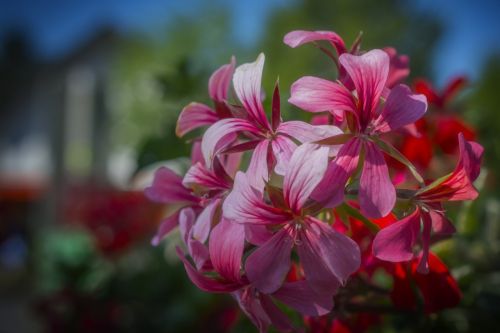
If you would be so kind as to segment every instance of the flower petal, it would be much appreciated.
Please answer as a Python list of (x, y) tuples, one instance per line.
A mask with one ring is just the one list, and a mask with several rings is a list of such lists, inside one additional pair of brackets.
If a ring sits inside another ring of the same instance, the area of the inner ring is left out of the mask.
[(182, 181), (182, 177), (178, 175), (170, 169), (165, 167), (161, 167), (155, 172), (152, 185), (145, 189), (145, 194), (150, 200), (161, 203), (167, 204), (178, 203), (182, 203), (186, 204), (191, 203), (198, 203), (199, 199), (192, 195), (189, 189), (183, 186)]
[(323, 179), (312, 193), (312, 198), (329, 208), (334, 207), (341, 203), (344, 199), (344, 190), (348, 179), (355, 170), (358, 164), (361, 147), (361, 140), (354, 138), (347, 142), (341, 147), (335, 160), (332, 161), (328, 166)]
[(178, 118), (176, 128), (176, 136), (181, 137), (189, 132), (200, 127), (210, 125), (216, 122), (219, 118), (217, 114), (213, 110), (213, 109), (204, 104), (194, 102), (187, 105), (181, 112)]
[(220, 150), (228, 146), (234, 139), (234, 133), (246, 131), (256, 134), (260, 132), (260, 130), (247, 120), (234, 118), (226, 118), (218, 121), (208, 128), (204, 134), (202, 140), (202, 150), (204, 158), (208, 166), (212, 165), (214, 157)]
[(362, 213), (373, 218), (380, 218), (385, 216), (390, 213), (396, 201), (396, 193), (395, 188), (390, 179), (388, 168), (383, 155), (376, 145), (369, 141), (364, 141), (365, 155), (365, 159), (360, 180), (359, 197), (360, 205)]
[(244, 224), (245, 230), (245, 237), (248, 242), (254, 245), (261, 245), (268, 241), (273, 235), (271, 231), (269, 231), (265, 225), (246, 224), (245, 226)]
[(344, 111), (356, 112), (356, 107), (354, 99), (350, 91), (337, 83), (311, 76), (305, 76), (293, 83), (291, 89), (291, 96), (288, 102), (304, 110), (311, 112), (322, 112), (327, 111), (331, 112), (338, 117), (343, 118)]
[(221, 202), (221, 199), (212, 199), (209, 203), (202, 211), (198, 216), (195, 223), (193, 227), (193, 233), (192, 237), (202, 243), (206, 242), (208, 238), (215, 213)]
[(245, 240), (245, 231), (243, 225), (234, 223), (226, 219), (222, 218), (219, 224), (216, 225), (212, 231), (209, 242), (210, 259), (216, 271), (223, 277), (229, 281), (235, 282), (240, 281), (240, 270)]
[(326, 31), (312, 31), (296, 30), (288, 33), (284, 36), (283, 42), (287, 45), (293, 48), (297, 47), (306, 43), (323, 40), (328, 41), (335, 47), (339, 55), (347, 51), (344, 42), (340, 36), (334, 32)]
[(179, 211), (176, 211), (176, 212), (167, 218), (162, 221), (159, 226), (156, 234), (151, 241), (152, 246), (158, 246), (162, 239), (166, 237), (178, 224), (179, 220)]
[(276, 163), (274, 171), (280, 175), (284, 175), (289, 164), (290, 159), (293, 153), (297, 146), (292, 140), (285, 136), (278, 135), (271, 143), (272, 145), (272, 149), (274, 156), (276, 160)]
[(209, 94), (212, 100), (219, 102), (223, 102), (227, 100), (227, 96), (232, 77), (234, 70), (236, 61), (234, 55), (231, 59), (229, 64), (226, 64), (217, 69), (211, 76), (209, 80), (208, 87)]
[(183, 179), (183, 185), (190, 188), (197, 189), (201, 188), (206, 191), (219, 190), (223, 190), (230, 189), (232, 185), (226, 178), (220, 177), (217, 176), (214, 171), (207, 169), (205, 166), (198, 162), (190, 167)]
[(176, 249), (178, 256), (183, 263), (186, 271), (191, 281), (200, 289), (207, 292), (218, 293), (223, 293), (232, 292), (237, 290), (241, 288), (241, 284), (232, 282), (225, 282), (227, 281), (213, 279), (203, 275), (192, 266), (187, 259), (181, 249), (178, 246)]
[(286, 275), (290, 269), (291, 263), (291, 253), (294, 243), (292, 237), (290, 236), (288, 228), (284, 227), (272, 236), (272, 238), (252, 252), (246, 260), (245, 265), (245, 270), (250, 281), (257, 289), (264, 293), (272, 293), (280, 288)]
[(278, 224), (287, 222), (291, 217), (289, 214), (277, 208), (270, 206), (263, 202), (262, 193), (251, 186), (246, 174), (242, 172), (238, 172), (236, 175), (233, 189), (223, 203), (223, 214), (225, 218), (239, 223), (260, 224)]
[(411, 260), (414, 256), (412, 248), (416, 242), (420, 229), (420, 210), (417, 208), (412, 214), (384, 228), (377, 233), (373, 242), (373, 254), (378, 258), (382, 260), (394, 262), (401, 262)]
[(388, 79), (386, 85), (389, 88), (391, 88), (403, 80), (408, 76), (410, 72), (409, 67), (409, 57), (405, 55), (398, 55), (397, 50), (391, 47), (387, 47), (383, 49), (389, 56), (390, 60), (390, 66), (389, 70)]
[(366, 126), (372, 118), (378, 105), (387, 80), (389, 68), (389, 56), (384, 51), (376, 49), (359, 56), (344, 53), (339, 57), (339, 61), (345, 69), (352, 80), (356, 89), (357, 95), (361, 105), (361, 113), (359, 117), (362, 126)]
[(246, 174), (250, 182), (251, 186), (259, 190), (263, 188), (265, 184), (269, 179), (269, 167), (268, 163), (269, 145), (269, 140), (262, 140), (256, 147), (253, 152)]
[(294, 282), (285, 284), (273, 294), (274, 297), (282, 302), (298, 311), (303, 315), (316, 316), (324, 315), (330, 312), (333, 306), (333, 299), (331, 295), (325, 294), (320, 294), (311, 289), (309, 284), (304, 280)]
[(261, 100), (261, 85), (263, 68), (265, 60), (265, 56), (261, 52), (255, 62), (243, 64), (236, 68), (233, 79), (233, 83), (236, 94), (248, 113), (251, 119), (265, 129), (271, 129), (270, 125), (266, 117)]
[(285, 134), (303, 143), (318, 141), (326, 138), (338, 135), (343, 134), (342, 130), (336, 126), (328, 125), (312, 125), (305, 122), (299, 121), (288, 121), (281, 124), (280, 125), (277, 131), (280, 133)]
[(328, 147), (311, 144), (303, 144), (295, 150), (290, 160), (289, 167), (284, 177), (283, 186), (284, 197), (286, 202), (291, 210), (296, 213), (300, 213), (301, 209), (315, 188), (322, 179), (327, 167), (328, 161)]
[(393, 88), (390, 93), (383, 109), (376, 121), (375, 130), (382, 133), (392, 131), (413, 123), (422, 117), (425, 113), (427, 109), (427, 103), (425, 95), (421, 95), (413, 94), (411, 90), (408, 86), (400, 84)]
[(278, 331), (283, 332), (292, 332), (294, 328), (290, 320), (273, 302), (269, 296), (265, 295), (261, 295), (261, 304), (263, 308), (266, 312), (272, 324)]

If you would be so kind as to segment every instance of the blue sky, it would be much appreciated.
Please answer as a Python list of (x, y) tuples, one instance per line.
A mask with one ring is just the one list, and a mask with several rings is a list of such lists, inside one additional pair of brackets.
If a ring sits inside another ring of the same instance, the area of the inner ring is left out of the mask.
[[(166, 25), (169, 19), (177, 15), (195, 15), (197, 10), (205, 2), (201, 0), (169, 0), (165, 1), (155, 0), (109, 0), (105, 1), (79, 0), (19, 0), (13, 1), (1, 0), (0, 15), (0, 34), (16, 27), (28, 30), (38, 51), (47, 58), (56, 57), (69, 50), (91, 34), (96, 26), (107, 24), (115, 27), (122, 31), (142, 31), (151, 33)], [(490, 0), (418, 0), (410, 3), (415, 9), (440, 18), (445, 24), (445, 33), (439, 45), (433, 65), (438, 75), (437, 80), (439, 84), (455, 74), (466, 74), (472, 78), (476, 77), (484, 62), (492, 52), (500, 52), (500, 1)], [(229, 10), (235, 24), (233, 31), (236, 38), (250, 44), (256, 41), (261, 33), (269, 13), (273, 10), (291, 4), (286, 0), (257, 0), (247, 1), (215, 0)]]

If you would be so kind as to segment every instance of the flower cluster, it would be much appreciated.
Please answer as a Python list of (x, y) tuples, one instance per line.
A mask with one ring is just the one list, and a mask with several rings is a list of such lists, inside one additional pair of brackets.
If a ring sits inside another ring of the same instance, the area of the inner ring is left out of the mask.
[[(315, 45), (332, 59), (338, 70), (337, 81), (305, 76), (292, 83), (289, 103), (314, 115), (311, 122), (282, 121), (280, 93), (277, 83), (272, 96), (269, 115), (263, 106), (261, 84), (265, 58), (261, 53), (254, 62), (236, 66), (234, 57), (211, 76), (208, 88), (213, 107), (193, 102), (182, 110), (177, 123), (177, 135), (182, 137), (190, 133), (192, 140), (192, 165), (183, 177), (164, 167), (157, 170), (152, 185), (145, 190), (151, 200), (179, 208), (162, 222), (152, 242), (155, 246), (177, 226), (180, 230), (184, 250), (178, 247), (177, 252), (191, 281), (203, 291), (232, 294), (244, 312), (262, 333), (272, 325), (280, 331), (294, 330), (292, 322), (281, 309), (282, 305), (290, 307), (308, 318), (305, 322), (314, 323), (314, 317), (327, 315), (334, 306), (333, 301), (350, 280), (361, 274), (369, 279), (375, 268), (384, 268), (394, 279), (393, 303), (407, 308), (413, 306), (411, 298), (397, 296), (411, 294), (413, 281), (430, 298), (426, 304), (426, 312), (433, 312), (449, 305), (436, 304), (430, 285), (444, 285), (441, 291), (452, 294), (454, 305), (461, 295), (446, 267), (429, 249), (432, 242), (452, 234), (456, 230), (446, 217), (443, 202), (475, 199), (477, 193), (472, 183), (479, 176), (482, 147), (458, 134), (460, 156), (454, 171), (434, 181), (425, 181), (416, 167), (393, 144), (394, 136), (405, 138), (422, 136), (415, 124), (427, 112), (428, 94), (415, 94), (409, 86), (399, 83), (409, 75), (408, 57), (399, 55), (391, 48), (362, 51), (359, 37), (349, 49), (336, 33), (323, 31), (292, 31), (284, 37), (284, 43), (293, 48), (309, 42)], [(387, 158), (397, 160), (413, 176), (403, 181), (395, 180), (398, 171), (386, 162)], [(230, 99), (231, 83), (238, 101)], [(193, 135), (205, 129), (202, 136)]]

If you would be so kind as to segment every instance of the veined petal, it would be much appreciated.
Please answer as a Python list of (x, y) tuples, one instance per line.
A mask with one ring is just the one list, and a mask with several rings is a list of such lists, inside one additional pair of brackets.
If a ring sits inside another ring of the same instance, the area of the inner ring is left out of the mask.
[(234, 55), (231, 59), (229, 64), (226, 64), (217, 69), (211, 76), (209, 80), (208, 87), (209, 94), (212, 100), (219, 102), (223, 102), (227, 100), (227, 96), (234, 70), (236, 61)]
[(359, 56), (344, 53), (339, 57), (339, 61), (345, 69), (352, 80), (356, 89), (357, 95), (361, 105), (361, 113), (359, 116), (362, 126), (367, 125), (372, 118), (377, 107), (382, 93), (385, 87), (388, 75), (389, 67), (389, 56), (384, 51), (376, 49)]
[(312, 194), (312, 198), (329, 208), (334, 207), (341, 203), (344, 199), (344, 190), (348, 179), (355, 170), (358, 164), (361, 147), (361, 140), (354, 138), (347, 142), (341, 147), (335, 160), (330, 162), (323, 178)]
[(264, 185), (269, 179), (268, 152), (269, 154), (269, 140), (264, 139), (256, 146), (253, 152), (246, 174), (250, 182), (251, 186), (259, 190), (263, 189)]
[(342, 130), (336, 126), (330, 125), (312, 125), (305, 122), (299, 121), (288, 121), (281, 124), (278, 128), (278, 133), (282, 133), (287, 135), (303, 143), (312, 142), (316, 141), (337, 135), (343, 134)]
[(419, 94), (421, 95), (413, 94), (408, 86), (400, 84), (393, 88), (390, 93), (382, 111), (380, 115), (375, 122), (375, 130), (382, 133), (392, 131), (413, 123), (422, 117), (425, 113), (427, 109), (427, 103), (425, 95)]
[(166, 204), (179, 203), (183, 203), (187, 204), (198, 203), (199, 199), (192, 195), (189, 189), (183, 186), (182, 181), (182, 177), (178, 175), (170, 169), (165, 167), (161, 167), (155, 172), (152, 185), (148, 187), (144, 190), (146, 196), (153, 201)]
[(272, 146), (272, 150), (276, 161), (275, 169), (274, 170), (277, 174), (281, 175), (285, 175), (287, 169), (289, 164), (290, 159), (293, 153), (297, 146), (292, 140), (285, 136), (278, 135), (271, 142)]
[(289, 167), (284, 177), (283, 186), (283, 191), (285, 200), (291, 210), (296, 213), (300, 213), (300, 210), (323, 177), (327, 167), (328, 161), (328, 147), (321, 146), (314, 144), (303, 144), (295, 150), (290, 160)]
[(420, 210), (417, 208), (412, 214), (384, 228), (377, 233), (373, 242), (373, 254), (378, 258), (382, 260), (394, 262), (410, 261), (414, 256), (412, 248), (416, 242), (420, 229)]
[(278, 224), (287, 222), (291, 217), (289, 214), (277, 208), (270, 206), (263, 202), (262, 193), (251, 186), (246, 174), (242, 172), (238, 172), (236, 175), (233, 189), (223, 203), (223, 214), (225, 218), (239, 223), (260, 224)]
[(205, 161), (209, 167), (212, 165), (214, 156), (222, 149), (228, 146), (233, 141), (235, 133), (246, 131), (256, 134), (260, 132), (260, 130), (247, 120), (235, 118), (226, 118), (218, 121), (208, 128), (204, 134), (202, 140), (202, 150)]
[(222, 177), (218, 177), (213, 171), (206, 168), (205, 166), (198, 162), (198, 163), (190, 167), (183, 179), (183, 185), (186, 187), (192, 188), (194, 189), (201, 188), (207, 191), (216, 190), (221, 190), (230, 189), (232, 185), (227, 179)]
[(373, 218), (380, 218), (385, 216), (390, 213), (396, 201), (396, 192), (389, 176), (389, 172), (383, 155), (376, 145), (369, 141), (364, 141), (365, 153), (365, 159), (360, 180), (359, 197), (361, 211), (366, 215)]
[(202, 211), (199, 215), (193, 227), (193, 233), (192, 237), (202, 243), (206, 242), (208, 238), (215, 213), (221, 202), (221, 199), (213, 199)]
[(282, 302), (298, 311), (303, 315), (316, 316), (324, 315), (330, 312), (333, 307), (333, 300), (332, 296), (324, 293), (320, 294), (314, 291), (305, 280), (297, 281), (296, 282), (286, 283), (272, 295)]
[(261, 52), (255, 62), (243, 64), (236, 68), (233, 79), (233, 83), (236, 94), (251, 118), (258, 124), (265, 129), (271, 129), (270, 125), (266, 117), (261, 100), (261, 85), (263, 68), (265, 60), (265, 56)]
[(273, 235), (271, 231), (269, 231), (265, 225), (247, 224), (245, 226), (244, 224), (245, 230), (245, 237), (248, 242), (254, 245), (261, 245), (268, 241)]
[(337, 232), (329, 225), (315, 218), (308, 217), (304, 228), (298, 232), (299, 238), (299, 242), (297, 246), (299, 256), (304, 269), (306, 279), (313, 290), (319, 293), (325, 293), (331, 295), (335, 292), (339, 285), (344, 284), (349, 276), (355, 272), (359, 267), (360, 263), (360, 251), (358, 245), (350, 238), (342, 234)]
[(421, 213), (423, 227), (422, 228), (422, 254), (419, 261), (417, 268), (417, 272), (424, 274), (427, 274), (429, 271), (429, 266), (428, 262), (430, 243), (432, 223), (431, 216), (425, 212)]
[(430, 216), (432, 221), (432, 229), (434, 233), (438, 236), (447, 236), (455, 233), (456, 229), (454, 225), (447, 218), (444, 213), (433, 210), (430, 210), (429, 213)]
[(344, 111), (348, 111), (356, 113), (356, 105), (352, 93), (340, 84), (316, 77), (309, 76), (305, 76), (293, 83), (291, 89), (291, 96), (288, 102), (304, 110), (311, 112), (321, 112), (328, 111), (333, 113), (338, 117), (343, 117)]
[(285, 227), (280, 230), (270, 239), (264, 244), (260, 246), (250, 254), (245, 263), (245, 270), (250, 281), (257, 289), (264, 293), (272, 293), (280, 288), (286, 275), (290, 269), (291, 263), (291, 253), (294, 243), (292, 237), (290, 236), (288, 228)]
[(245, 234), (244, 225), (233, 223), (226, 219), (222, 218), (219, 224), (216, 225), (212, 231), (209, 244), (210, 259), (216, 271), (223, 277), (229, 281), (235, 282), (240, 281), (240, 270), (245, 240)]
[(213, 110), (213, 109), (204, 104), (194, 102), (187, 105), (181, 112), (178, 118), (176, 128), (176, 134), (179, 138), (183, 136), (189, 132), (200, 127), (210, 125), (216, 122), (219, 118), (217, 114)]
[(475, 142), (465, 140), (464, 136), (461, 132), (458, 136), (460, 156), (458, 166), (457, 164), (457, 169), (465, 169), (469, 178), (472, 182), (476, 180), (479, 175), (480, 171), (482, 157), (484, 152), (484, 148), (479, 144)]
[(293, 48), (297, 47), (306, 43), (324, 40), (330, 42), (337, 51), (339, 55), (347, 51), (343, 39), (339, 35), (334, 32), (328, 31), (312, 31), (296, 30), (288, 33), (284, 36), (283, 42), (287, 45)]
[(195, 269), (189, 262), (182, 251), (178, 246), (176, 249), (178, 256), (183, 263), (186, 271), (191, 281), (200, 289), (207, 292), (218, 293), (226, 293), (235, 291), (241, 288), (241, 284), (237, 283), (218, 280), (205, 276)]

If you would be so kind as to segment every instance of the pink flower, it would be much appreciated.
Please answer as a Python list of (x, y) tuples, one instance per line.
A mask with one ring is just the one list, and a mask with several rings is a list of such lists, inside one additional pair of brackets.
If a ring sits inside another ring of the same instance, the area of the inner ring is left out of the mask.
[(315, 199), (332, 208), (343, 201), (345, 184), (355, 171), (362, 153), (365, 157), (361, 173), (359, 196), (361, 211), (369, 217), (378, 218), (386, 215), (392, 210), (396, 198), (394, 186), (390, 179), (384, 157), (378, 145), (379, 135), (399, 129), (414, 122), (423, 116), (427, 108), (425, 96), (412, 94), (410, 88), (401, 84), (389, 91), (386, 87), (389, 70), (389, 56), (382, 50), (373, 50), (360, 56), (342, 54), (339, 60), (353, 82), (355, 90), (351, 91), (341, 84), (314, 77), (304, 77), (292, 84), (290, 103), (311, 112), (329, 111), (338, 117), (345, 117), (352, 135), (339, 151), (336, 159), (331, 162), (324, 178), (313, 195)]
[(413, 248), (417, 242), (420, 234), (422, 243), (422, 255), (418, 267), (418, 272), (428, 272), (428, 265), (429, 249), (432, 230), (437, 237), (449, 235), (455, 232), (455, 228), (449, 220), (445, 217), (442, 203), (448, 201), (474, 200), (478, 194), (472, 183), (479, 175), (483, 149), (479, 144), (465, 140), (461, 133), (459, 137), (460, 153), (460, 159), (455, 169), (452, 173), (417, 191), (411, 199), (415, 204), (416, 208), (410, 215), (383, 229), (377, 234), (373, 244), (373, 253), (380, 259), (395, 262), (409, 261), (414, 258)]
[(261, 332), (266, 332), (271, 324), (281, 331), (291, 331), (293, 327), (290, 321), (272, 301), (276, 299), (300, 312), (305, 315), (319, 316), (328, 313), (333, 306), (331, 296), (318, 294), (311, 290), (305, 281), (287, 282), (271, 294), (260, 293), (241, 271), (241, 263), (243, 255), (245, 236), (244, 225), (233, 223), (223, 218), (214, 228), (210, 237), (209, 246), (209, 254), (212, 266), (217, 276), (207, 276), (193, 266), (178, 247), (177, 252), (184, 265), (187, 273), (193, 283), (199, 288), (205, 291), (215, 293), (230, 293), (238, 302), (241, 308)]
[(252, 187), (247, 175), (241, 172), (236, 175), (234, 188), (223, 204), (224, 217), (237, 223), (270, 227), (277, 232), (250, 254), (245, 263), (245, 270), (249, 279), (258, 290), (265, 293), (273, 293), (281, 287), (286, 274), (290, 269), (292, 248), (296, 248), (305, 273), (305, 277), (311, 288), (321, 294), (333, 295), (340, 285), (345, 283), (350, 274), (358, 269), (360, 262), (360, 254), (358, 246), (349, 238), (333, 230), (329, 225), (314, 217), (312, 209), (307, 205), (310, 194), (321, 180), (326, 169), (328, 160), (328, 148), (310, 144), (303, 144), (296, 149), (291, 158), (284, 177), (282, 195), (272, 196), (273, 205), (266, 203), (260, 190)]
[(230, 110), (226, 103), (228, 92), (235, 66), (235, 58), (232, 56), (230, 63), (222, 66), (213, 73), (209, 80), (208, 87), (209, 94), (214, 104), (214, 109), (202, 103), (192, 102), (183, 109), (178, 118), (176, 130), (176, 134), (180, 137), (196, 129), (204, 126), (208, 126), (223, 118), (231, 117), (232, 115)]
[[(235, 71), (233, 82), (236, 94), (243, 106), (242, 114), (238, 117), (222, 119), (213, 124), (205, 133), (202, 140), (202, 149), (207, 165), (211, 166), (216, 155), (222, 152), (229, 153), (254, 149), (247, 172), (251, 182), (256, 188), (262, 188), (269, 177), (269, 173), (273, 170), (279, 174), (283, 174), (286, 166), (296, 146), (295, 140), (302, 142), (309, 142), (342, 133), (337, 127), (325, 125), (314, 126), (304, 122), (296, 121), (282, 122), (281, 117), (279, 89), (275, 89), (272, 102), (272, 112), (271, 123), (267, 120), (261, 100), (261, 80), (265, 57), (261, 53), (255, 62), (241, 65)], [(246, 140), (242, 143), (236, 143), (236, 134), (242, 134)]]

